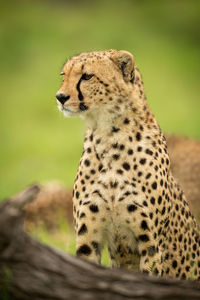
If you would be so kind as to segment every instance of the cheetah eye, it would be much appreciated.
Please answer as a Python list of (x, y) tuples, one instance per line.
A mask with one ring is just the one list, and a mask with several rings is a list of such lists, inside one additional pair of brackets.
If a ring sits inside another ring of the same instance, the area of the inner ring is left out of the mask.
[(82, 79), (85, 80), (89, 80), (95, 75), (93, 74), (88, 74), (84, 73), (82, 76)]

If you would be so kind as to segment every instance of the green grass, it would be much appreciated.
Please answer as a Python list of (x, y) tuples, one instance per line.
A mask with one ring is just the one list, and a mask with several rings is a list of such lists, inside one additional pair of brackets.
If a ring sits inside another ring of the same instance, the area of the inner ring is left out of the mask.
[(198, 138), (200, 137), (200, 130), (199, 113), (200, 109), (199, 92), (199, 69), (200, 65), (199, 54), (200, 49), (199, 38), (199, 1), (169, 1), (103, 0), (101, 1), (82, 1), (78, 4), (69, 4), (58, 1), (29, 1), (5, 2), (1, 5), (0, 32), (0, 58), (1, 62), (0, 75), (1, 88), (0, 113), (0, 134), (1, 138), (0, 155), (0, 199), (14, 194), (32, 182), (43, 182), (51, 180), (60, 180), (68, 186), (72, 186), (81, 153), (85, 126), (80, 119), (66, 119), (56, 110), (55, 95), (60, 83), (59, 73), (66, 58), (79, 52), (113, 48), (129, 50), (134, 54), (137, 64), (143, 75), (148, 101), (162, 128), (165, 132), (176, 133)]
[(75, 234), (71, 227), (63, 220), (61, 221), (57, 230), (50, 231), (43, 225), (31, 227), (33, 228), (29, 230), (32, 236), (44, 244), (50, 245), (58, 248), (72, 255), (75, 255)]

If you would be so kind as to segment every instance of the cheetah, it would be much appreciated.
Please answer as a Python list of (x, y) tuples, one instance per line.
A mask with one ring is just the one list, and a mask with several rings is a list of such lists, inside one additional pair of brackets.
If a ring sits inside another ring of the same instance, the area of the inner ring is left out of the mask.
[(61, 73), (63, 80), (62, 84), (56, 95), (58, 108), (67, 116), (80, 116), (86, 123), (88, 127), (84, 141), (84, 147), (74, 185), (73, 196), (73, 210), (76, 234), (76, 252), (78, 256), (100, 264), (102, 251), (105, 241), (107, 244), (112, 267), (120, 267), (142, 272), (146, 274), (185, 279), (200, 279), (200, 238), (197, 224), (188, 206), (185, 196), (171, 174), (169, 157), (167, 151), (166, 140), (155, 118), (147, 104), (143, 83), (139, 70), (135, 64), (133, 55), (127, 51), (107, 50), (86, 53), (82, 53), (67, 60)]

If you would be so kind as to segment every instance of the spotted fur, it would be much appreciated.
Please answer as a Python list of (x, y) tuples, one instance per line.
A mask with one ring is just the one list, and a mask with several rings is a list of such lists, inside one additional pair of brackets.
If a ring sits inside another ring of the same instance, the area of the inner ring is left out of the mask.
[(173, 178), (170, 171), (170, 160), (167, 152), (166, 141), (156, 121), (147, 104), (140, 72), (135, 65), (133, 56), (128, 51), (120, 51), (111, 50), (86, 53), (83, 53), (68, 60), (63, 69), (63, 83), (57, 94), (59, 108), (67, 116), (73, 116), (80, 115), (85, 121), (88, 127), (84, 142), (84, 148), (74, 186), (73, 202), (76, 233), (77, 255), (100, 264), (102, 248), (105, 240), (107, 242), (112, 265), (140, 271), (144, 273), (168, 277), (200, 279), (200, 239), (196, 221), (191, 213), (184, 195), (180, 188)]

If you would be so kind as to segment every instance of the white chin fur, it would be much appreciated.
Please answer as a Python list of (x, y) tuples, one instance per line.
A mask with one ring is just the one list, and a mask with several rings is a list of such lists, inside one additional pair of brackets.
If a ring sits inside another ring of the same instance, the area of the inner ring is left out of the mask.
[(65, 117), (71, 117), (75, 115), (75, 113), (65, 110), (63, 110), (63, 113)]
[(72, 117), (77, 115), (77, 113), (72, 111), (70, 111), (66, 109), (65, 109), (61, 106), (59, 105), (57, 106), (60, 112), (61, 111), (64, 115), (66, 117)]
[(63, 112), (63, 109), (61, 105), (57, 105), (58, 110), (62, 112)]

